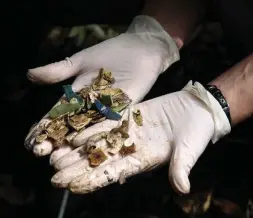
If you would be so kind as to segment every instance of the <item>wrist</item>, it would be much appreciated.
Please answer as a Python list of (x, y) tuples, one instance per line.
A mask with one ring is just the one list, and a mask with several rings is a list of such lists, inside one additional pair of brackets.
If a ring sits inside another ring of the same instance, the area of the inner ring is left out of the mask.
[(252, 86), (253, 82), (253, 54), (252, 54), (241, 61), (228, 70), (208, 84), (217, 86), (221, 91), (228, 103), (230, 108), (231, 120), (233, 126), (237, 124), (250, 117), (253, 113), (253, 90)]
[(231, 126), (231, 121), (230, 108), (228, 103), (226, 99), (221, 91), (216, 85), (212, 84), (209, 84), (204, 86), (207, 91), (217, 100), (225, 114), (226, 114), (226, 116)]
[(231, 126), (228, 119), (221, 106), (219, 102), (206, 88), (199, 83), (197, 82), (193, 83), (191, 80), (183, 89), (185, 91), (189, 92), (203, 102), (206, 106), (207, 110), (211, 113), (214, 123), (214, 133), (212, 137), (212, 142), (214, 143), (218, 141), (219, 139), (228, 134), (231, 130)]
[(230, 99), (230, 94), (228, 93), (226, 87), (224, 90), (224, 87), (218, 83), (215, 82), (215, 81), (211, 81), (213, 82), (208, 83), (208, 85), (217, 87), (217, 90), (218, 88), (224, 97), (226, 101), (229, 106), (230, 117), (230, 121), (231, 125), (234, 123), (233, 114), (234, 114), (233, 111), (233, 107), (231, 111), (231, 103), (234, 104), (230, 101), (233, 99)]

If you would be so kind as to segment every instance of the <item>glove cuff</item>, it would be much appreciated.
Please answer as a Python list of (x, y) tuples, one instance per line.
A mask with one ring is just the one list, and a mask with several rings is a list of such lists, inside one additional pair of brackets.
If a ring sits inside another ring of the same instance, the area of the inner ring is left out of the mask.
[(180, 59), (179, 50), (175, 42), (172, 38), (154, 18), (149, 16), (144, 15), (140, 15), (135, 17), (130, 25), (127, 31), (125, 32), (131, 34), (136, 34), (141, 38), (144, 40), (151, 40), (153, 39), (163, 45), (163, 47), (164, 47), (162, 56), (164, 60), (164, 68), (162, 72), (163, 72), (172, 64)]
[(188, 83), (182, 90), (186, 91), (192, 94), (202, 101), (206, 106), (208, 110), (212, 115), (214, 123), (214, 133), (212, 137), (212, 142), (214, 143), (218, 141), (219, 139), (231, 132), (231, 126), (228, 118), (224, 112), (223, 109), (219, 103), (213, 96), (210, 92), (205, 89), (201, 84), (197, 82), (193, 83), (194, 82), (190, 81)]

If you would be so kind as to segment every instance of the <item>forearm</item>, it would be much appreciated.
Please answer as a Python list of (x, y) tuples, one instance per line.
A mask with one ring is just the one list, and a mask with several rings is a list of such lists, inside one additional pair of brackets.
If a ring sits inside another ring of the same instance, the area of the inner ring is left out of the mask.
[(235, 125), (251, 116), (253, 112), (253, 52), (252, 54), (233, 67), (211, 82), (210, 84), (216, 85), (221, 91), (229, 104), (232, 123), (232, 125)]
[(154, 17), (163, 27), (170, 35), (176, 42), (180, 49), (189, 39), (206, 10), (209, 4), (210, 0), (190, 0), (192, 1), (186, 0), (147, 0), (142, 14)]

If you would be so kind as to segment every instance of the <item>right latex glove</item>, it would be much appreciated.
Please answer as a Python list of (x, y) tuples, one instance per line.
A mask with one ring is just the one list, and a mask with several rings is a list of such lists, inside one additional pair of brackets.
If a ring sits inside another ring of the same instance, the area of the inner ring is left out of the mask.
[[(129, 27), (125, 33), (84, 50), (75, 54), (71, 57), (59, 62), (29, 70), (28, 77), (31, 81), (38, 83), (51, 84), (59, 82), (76, 75), (73, 85), (73, 91), (78, 91), (86, 85), (90, 85), (92, 81), (98, 74), (99, 69), (102, 68), (113, 73), (116, 81), (113, 87), (123, 89), (135, 103), (140, 102), (149, 91), (158, 77), (160, 73), (164, 72), (170, 65), (179, 59), (179, 51), (174, 41), (156, 20), (148, 16), (137, 16)], [(33, 150), (36, 155), (41, 156), (50, 154), (53, 150), (53, 145), (47, 141), (35, 146), (35, 138), (40, 130), (39, 125), (35, 125), (30, 131), (25, 140), (25, 147)], [(40, 122), (40, 124), (46, 121), (44, 117)], [(66, 152), (71, 148), (67, 147)]]
[[(119, 127), (119, 123), (115, 121), (107, 120), (82, 131), (73, 142), (75, 145), (80, 147), (60, 158), (53, 166), (60, 171), (55, 174), (51, 181), (56, 187), (69, 188), (73, 193), (83, 194), (91, 192), (118, 181), (123, 182), (131, 176), (153, 169), (166, 163), (170, 160), (169, 178), (173, 187), (182, 194), (189, 193), (190, 189), (190, 183), (188, 177), (191, 170), (211, 139), (214, 143), (222, 137), (230, 132), (231, 129), (229, 121), (217, 100), (199, 83), (194, 84), (190, 81), (182, 91), (176, 92), (134, 105), (124, 111), (122, 120), (128, 120), (128, 131), (129, 138), (125, 142), (129, 145), (135, 143), (137, 151), (126, 156), (117, 153), (119, 147), (112, 147), (104, 142), (100, 143), (99, 137), (91, 139), (90, 136), (103, 132), (103, 138), (112, 128)], [(93, 149), (98, 148), (102, 149), (108, 157), (101, 165), (95, 167), (91, 167), (88, 159), (87, 148)], [(136, 109), (140, 109), (143, 119), (143, 126), (136, 125), (132, 112)], [(114, 156), (109, 154), (114, 152)]]

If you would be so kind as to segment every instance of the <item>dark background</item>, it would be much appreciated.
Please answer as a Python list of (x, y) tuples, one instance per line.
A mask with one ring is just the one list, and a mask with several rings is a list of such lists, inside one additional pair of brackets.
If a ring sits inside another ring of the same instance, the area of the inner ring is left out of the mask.
[[(22, 215), (27, 217), (56, 217), (59, 209), (63, 191), (51, 187), (50, 181), (53, 171), (48, 165), (48, 158), (35, 159), (23, 146), (23, 141), (32, 124), (40, 119), (52, 106), (62, 94), (61, 84), (40, 87), (32, 84), (26, 79), (26, 73), (29, 68), (39, 66), (56, 61), (71, 55), (80, 49), (67, 40), (57, 47), (41, 49), (41, 45), (52, 27), (57, 26), (68, 27), (93, 23), (127, 26), (135, 15), (141, 10), (144, 2), (131, 0), (124, 2), (115, 0), (105, 1), (100, 0), (88, 1), (65, 1), (7, 1), (2, 8), (3, 24), (1, 45), (2, 49), (0, 90), (1, 108), (1, 136), (0, 168), (1, 174), (10, 174), (14, 179), (14, 186), (20, 190), (25, 197), (31, 192), (35, 193), (33, 200), (24, 206), (18, 206), (8, 203), (4, 197), (0, 202), (0, 217), (18, 217)], [(190, 79), (195, 79), (201, 82), (206, 83), (252, 51), (252, 33), (246, 29), (252, 23), (232, 21), (228, 19), (231, 13), (238, 8), (245, 7), (237, 4), (225, 14), (221, 4), (214, 4), (203, 21), (203, 29), (198, 37), (181, 51), (181, 60), (160, 76), (157, 82), (146, 98), (151, 98), (181, 89)], [(174, 194), (169, 185), (167, 177), (167, 166), (157, 171), (133, 178), (126, 184), (122, 186), (116, 184), (95, 193), (84, 196), (71, 196), (66, 212), (66, 217), (76, 218), (90, 217), (179, 217), (183, 214), (176, 208), (171, 199)], [(231, 134), (216, 145), (210, 145), (191, 173), (192, 191), (197, 192), (203, 190), (215, 189), (215, 195), (235, 202), (244, 210), (252, 192), (251, 186), (252, 182), (252, 150), (251, 119), (236, 128)], [(232, 26), (240, 27), (241, 35), (232, 34)], [(218, 217), (209, 213), (206, 217)], [(222, 4), (233, 4), (224, 0)], [(64, 82), (69, 84), (72, 79)], [(209, 22), (216, 23), (210, 26)], [(220, 21), (225, 21), (218, 25)]]

